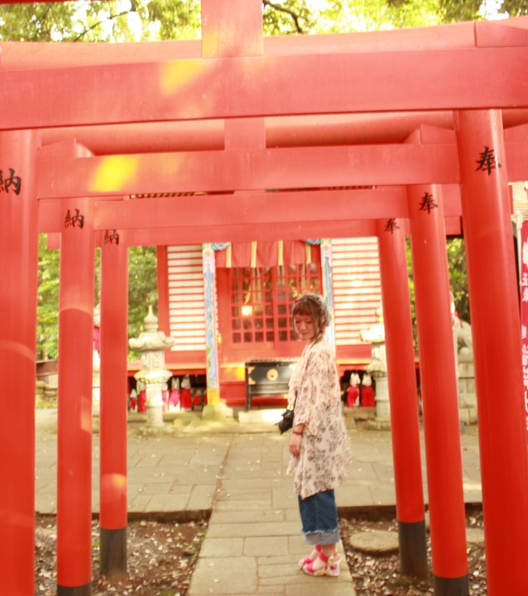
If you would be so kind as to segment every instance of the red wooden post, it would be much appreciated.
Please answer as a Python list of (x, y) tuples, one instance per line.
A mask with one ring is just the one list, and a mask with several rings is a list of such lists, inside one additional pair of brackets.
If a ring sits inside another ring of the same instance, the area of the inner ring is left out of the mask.
[(59, 316), (58, 452), (57, 534), (57, 580), (59, 596), (88, 596), (91, 592), (91, 524), (92, 420), (93, 322), (94, 298), (94, 258), (93, 201), (87, 198), (68, 199), (63, 202), (64, 222), (61, 245)]
[(35, 430), (36, 315), (37, 297), (38, 231), (37, 225), (38, 215), (36, 188), (36, 160), (39, 136), (35, 131), (0, 132), (0, 168), (2, 175), (0, 194), (0, 277), (2, 284), (0, 295), (0, 357), (3, 373), (3, 390), (2, 415), (0, 419), (0, 484), (2, 488), (2, 503), (0, 514), (0, 594), (27, 596), (34, 595)]
[(377, 220), (383, 312), (386, 331), (385, 338), (387, 361), (391, 426), (395, 475), (396, 500), (400, 550), (401, 574), (427, 578), (427, 554), (420, 444), (418, 404), (413, 338), (404, 225), (400, 219)]
[(418, 333), (429, 499), (433, 571), (436, 596), (469, 595), (465, 524), (465, 511), (462, 478), (462, 467), (458, 405), (457, 376), (450, 305), (450, 295), (443, 204), (440, 186), (432, 185), (408, 186), (409, 207), (412, 229), (412, 254), (415, 288), (415, 299)]
[(128, 251), (123, 232), (109, 229), (104, 235), (101, 253), (101, 394), (100, 417), (100, 531), (101, 556), (100, 561), (101, 573), (113, 581), (126, 578), (127, 570), (126, 550), (127, 520), (127, 365), (128, 343)]
[[(528, 466), (526, 444), (527, 439), (523, 400), (523, 376), (527, 369), (522, 366), (520, 316), (507, 183), (507, 166), (505, 156), (501, 114), (499, 110), (458, 112), (457, 137), (460, 163), (463, 219), (466, 247), (478, 410), (481, 469), (485, 525), (488, 592), (490, 596), (528, 593), (528, 571), (525, 560), (528, 549)], [(500, 373), (500, 400), (498, 404), (495, 381)]]

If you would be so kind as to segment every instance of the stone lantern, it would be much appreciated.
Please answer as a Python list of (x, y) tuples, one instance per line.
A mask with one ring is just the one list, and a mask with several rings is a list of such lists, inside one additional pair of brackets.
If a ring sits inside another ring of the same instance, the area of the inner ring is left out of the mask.
[(372, 362), (365, 369), (376, 381), (376, 426), (380, 428), (390, 427), (390, 412), (386, 357), (385, 336), (382, 307), (380, 306), (376, 311), (376, 322), (370, 329), (360, 332), (360, 339), (364, 342), (369, 342), (372, 346)]
[(170, 337), (166, 337), (164, 333), (158, 330), (158, 318), (153, 314), (151, 305), (144, 321), (145, 332), (141, 333), (138, 338), (130, 338), (129, 343), (130, 348), (140, 350), (142, 367), (139, 372), (135, 374), (135, 379), (146, 386), (147, 427), (163, 427), (163, 402), (162, 393), (172, 375), (170, 371), (165, 369), (165, 360), (164, 349), (172, 347), (176, 340)]

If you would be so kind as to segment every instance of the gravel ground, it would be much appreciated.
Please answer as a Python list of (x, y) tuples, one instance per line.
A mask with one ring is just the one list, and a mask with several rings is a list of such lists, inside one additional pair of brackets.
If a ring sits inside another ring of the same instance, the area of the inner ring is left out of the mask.
[[(432, 575), (426, 580), (420, 581), (400, 576), (399, 554), (393, 554), (381, 557), (375, 557), (367, 555), (356, 550), (350, 545), (349, 538), (355, 532), (370, 532), (382, 530), (397, 532), (397, 523), (393, 521), (367, 521), (353, 518), (340, 520), (341, 526), (341, 534), (350, 570), (353, 578), (357, 596), (415, 596), (434, 593)], [(484, 548), (470, 543), (467, 548), (470, 592), (473, 596), (483, 596), (487, 595), (486, 578), (486, 566)], [(477, 510), (467, 514), (467, 527), (483, 529), (483, 521), (481, 512)], [(428, 533), (427, 537), (429, 568), (431, 570), (431, 558), (430, 539)]]
[[(147, 521), (131, 522), (127, 529), (128, 579), (120, 585), (113, 585), (99, 574), (99, 532), (98, 521), (93, 521), (92, 528), (93, 559), (92, 564), (92, 596), (115, 594), (121, 596), (185, 596), (187, 591), (207, 525), (205, 521), (182, 523)], [(36, 522), (36, 596), (56, 596), (56, 521), (54, 516), (38, 516)]]
[[(92, 596), (99, 596), (113, 594), (121, 596), (186, 596), (202, 541), (208, 525), (205, 521), (184, 523), (144, 521), (130, 523), (127, 530), (129, 578), (120, 585), (113, 585), (99, 574), (99, 529), (95, 520), (92, 527), (93, 551), (93, 573)], [(433, 593), (432, 577), (425, 581), (418, 581), (399, 576), (399, 558), (398, 554), (379, 557), (370, 556), (353, 549), (348, 540), (353, 533), (385, 530), (397, 532), (397, 523), (392, 520), (375, 521), (356, 518), (340, 519), (342, 538), (357, 596), (415, 596)], [(55, 516), (38, 516), (36, 522), (36, 596), (56, 596), (56, 533)], [(468, 545), (468, 556), (471, 596), (483, 596), (487, 595), (485, 557), (483, 547)], [(483, 528), (482, 515), (479, 511), (473, 511), (467, 516), (468, 527)]]

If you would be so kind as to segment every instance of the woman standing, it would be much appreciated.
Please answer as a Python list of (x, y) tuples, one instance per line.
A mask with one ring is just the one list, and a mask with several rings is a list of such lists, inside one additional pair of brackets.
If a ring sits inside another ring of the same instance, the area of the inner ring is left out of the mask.
[(339, 576), (340, 558), (336, 551), (336, 545), (339, 541), (339, 530), (334, 490), (345, 478), (350, 458), (348, 438), (342, 414), (341, 396), (334, 351), (322, 336), (330, 323), (330, 314), (322, 298), (315, 294), (305, 294), (295, 301), (292, 312), (295, 328), (301, 339), (307, 342), (291, 381), (289, 400), (292, 405), (295, 401), (293, 426), (289, 449), (292, 456), (286, 473), (294, 475), (294, 484), (298, 499), (305, 542), (314, 546), (313, 552), (298, 563), (306, 574), (317, 576)]

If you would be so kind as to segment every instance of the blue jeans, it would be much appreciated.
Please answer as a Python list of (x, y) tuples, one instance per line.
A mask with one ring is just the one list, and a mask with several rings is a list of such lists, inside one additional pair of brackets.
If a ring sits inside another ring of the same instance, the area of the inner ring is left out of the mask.
[(316, 545), (330, 545), (339, 542), (339, 528), (336, 503), (335, 500), (334, 489), (318, 493), (304, 499), (298, 498), (302, 524), (302, 531), (304, 535), (304, 539), (306, 543)]

